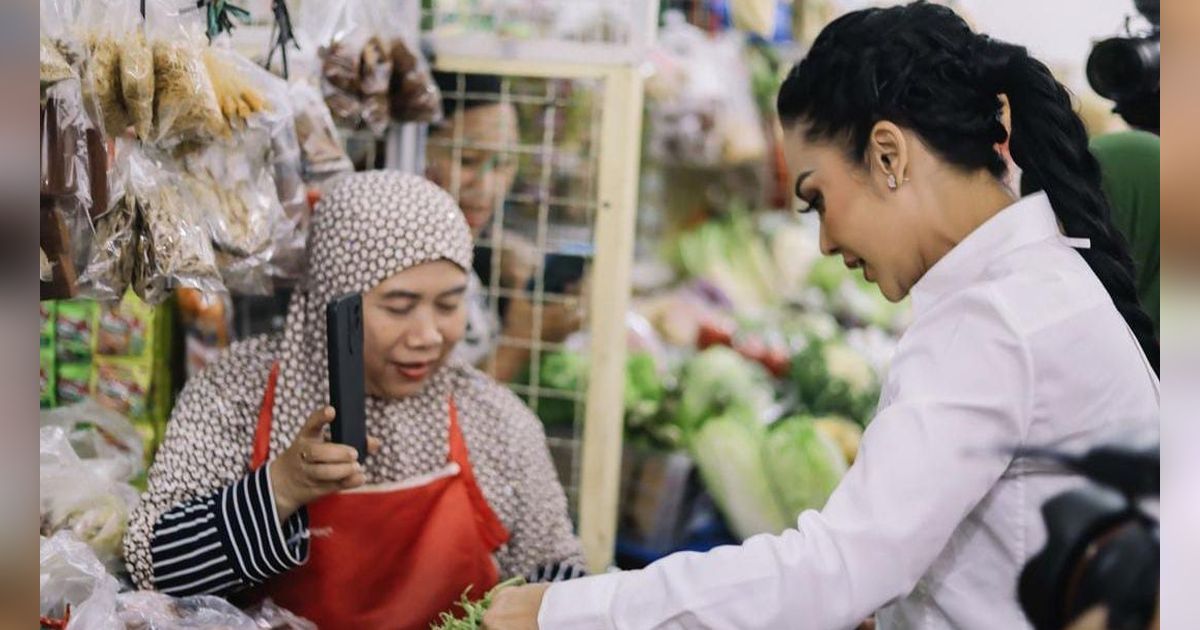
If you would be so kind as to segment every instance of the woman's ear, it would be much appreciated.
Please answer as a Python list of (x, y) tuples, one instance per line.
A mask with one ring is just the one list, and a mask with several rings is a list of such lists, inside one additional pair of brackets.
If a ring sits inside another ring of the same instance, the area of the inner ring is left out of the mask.
[(909, 144), (901, 128), (893, 122), (884, 120), (876, 123), (870, 132), (867, 153), (872, 172), (887, 188), (895, 190), (908, 180), (908, 173), (910, 154)]

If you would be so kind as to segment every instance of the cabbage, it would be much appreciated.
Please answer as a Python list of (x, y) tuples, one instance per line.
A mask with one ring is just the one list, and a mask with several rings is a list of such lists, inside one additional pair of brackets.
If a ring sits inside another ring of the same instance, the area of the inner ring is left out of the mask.
[(793, 524), (776, 497), (763, 456), (765, 429), (754, 420), (733, 414), (710, 419), (693, 434), (690, 442), (691, 452), (708, 492), (723, 515), (732, 532), (741, 539), (762, 533), (778, 534)]
[(830, 438), (836, 443), (843, 454), (848, 464), (853, 464), (857, 456), (863, 433), (862, 428), (848, 419), (838, 416), (828, 416), (813, 419), (815, 428)]
[(841, 414), (862, 424), (868, 423), (878, 402), (879, 392), (878, 378), (871, 364), (860, 354), (839, 340), (822, 341), (814, 339), (805, 349), (793, 357), (790, 377), (798, 397), (800, 410), (813, 415)]
[(764, 462), (781, 505), (792, 521), (804, 511), (810, 509), (821, 509), (847, 470), (846, 459), (837, 443), (822, 431), (818, 430), (812, 419), (804, 416), (795, 416), (781, 421), (772, 426), (766, 438)]
[(769, 378), (762, 366), (743, 357), (733, 349), (723, 346), (714, 346), (697, 355), (684, 366), (681, 378), (681, 396), (676, 421), (685, 432), (694, 430), (709, 418), (734, 413), (757, 420), (773, 402), (774, 394)]

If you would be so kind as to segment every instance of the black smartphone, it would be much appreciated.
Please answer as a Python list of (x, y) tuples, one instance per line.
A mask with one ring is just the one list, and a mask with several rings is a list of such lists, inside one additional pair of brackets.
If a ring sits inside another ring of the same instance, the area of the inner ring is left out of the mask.
[(367, 456), (363, 343), (362, 298), (360, 294), (351, 294), (337, 298), (327, 304), (326, 311), (330, 405), (335, 409), (336, 415), (331, 424), (332, 441), (354, 447), (359, 455), (359, 462), (364, 463)]

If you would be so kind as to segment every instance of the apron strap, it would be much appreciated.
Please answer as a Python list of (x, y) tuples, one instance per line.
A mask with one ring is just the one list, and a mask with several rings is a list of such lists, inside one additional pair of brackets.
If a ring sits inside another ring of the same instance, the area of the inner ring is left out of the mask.
[(497, 548), (508, 541), (510, 535), (487, 501), (477, 483), (469, 459), (467, 447), (459, 426), (457, 406), (452, 395), (449, 401), (449, 460), (459, 465), (461, 477), (465, 483), (470, 501), (474, 509), (474, 516), (480, 532), (488, 546), (493, 549)]
[(250, 466), (252, 470), (257, 470), (267, 462), (270, 452), (270, 436), (272, 421), (274, 397), (279, 370), (279, 362), (275, 361), (272, 366), (260, 408), (254, 438)]

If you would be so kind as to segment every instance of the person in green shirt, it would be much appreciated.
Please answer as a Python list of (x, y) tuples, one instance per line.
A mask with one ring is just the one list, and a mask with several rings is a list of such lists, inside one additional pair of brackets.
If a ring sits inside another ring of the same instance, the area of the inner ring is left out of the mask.
[(1137, 291), (1143, 308), (1154, 321), (1156, 336), (1159, 332), (1160, 210), (1159, 168), (1160, 164), (1160, 138), (1154, 134), (1142, 131), (1124, 131), (1096, 137), (1090, 142), (1090, 149), (1100, 163), (1103, 175), (1102, 186), (1109, 200), (1113, 215), (1113, 222), (1126, 238), (1135, 266)]

